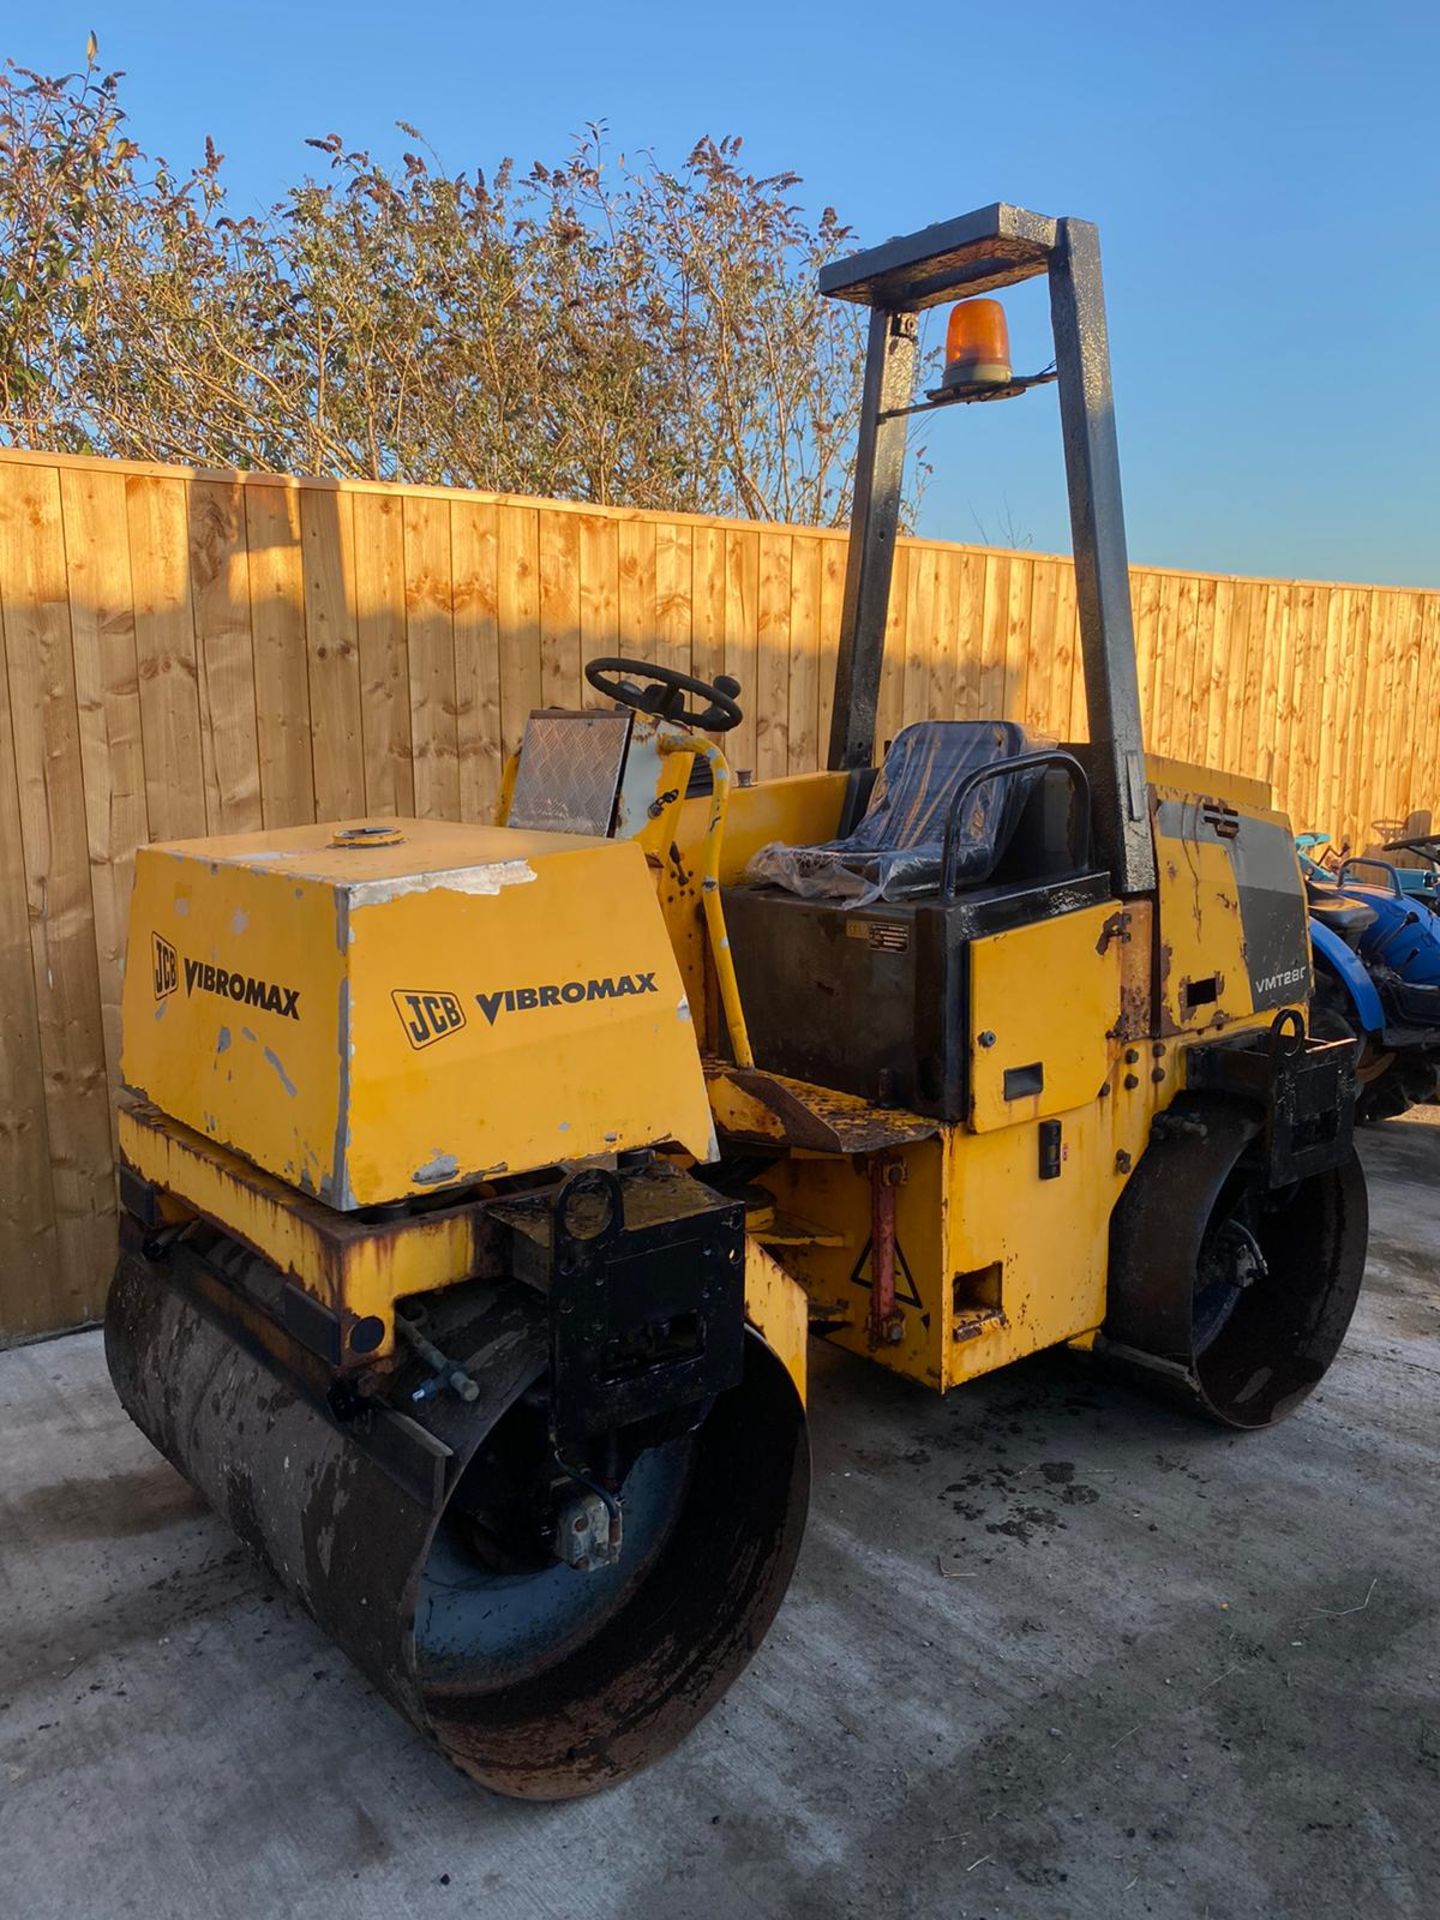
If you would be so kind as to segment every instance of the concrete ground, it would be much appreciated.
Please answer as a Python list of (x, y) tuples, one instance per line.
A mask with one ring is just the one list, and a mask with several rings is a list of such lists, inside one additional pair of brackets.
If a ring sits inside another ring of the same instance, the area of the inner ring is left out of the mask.
[(95, 1333), (0, 1355), (0, 1912), (14, 1919), (482, 1915), (488, 1920), (725, 1920), (749, 1916), (1166, 1916), (1433, 1916), (1440, 1900), (1440, 1109), (1366, 1133), (1375, 1232), (1367, 1287), (1346, 1351), (1308, 1407), (1276, 1433), (1243, 1439), (1204, 1429), (1052, 1356), (939, 1401), (826, 1349), (815, 1356), (815, 1504), (797, 1579), (766, 1646), (720, 1709), (676, 1755), (617, 1793), (557, 1808), (502, 1802), (473, 1791), (379, 1700), (129, 1425), (111, 1395)]

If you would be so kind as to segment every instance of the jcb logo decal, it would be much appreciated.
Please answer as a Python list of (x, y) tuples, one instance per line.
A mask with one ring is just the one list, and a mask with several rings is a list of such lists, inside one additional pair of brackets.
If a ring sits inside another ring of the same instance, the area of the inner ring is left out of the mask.
[(178, 962), (176, 949), (157, 934), (152, 935), (154, 991), (156, 1000), (163, 999), (175, 991), (178, 985)]
[(418, 1050), (461, 1030), (465, 1024), (465, 1016), (458, 997), (450, 993), (413, 990), (393, 990), (392, 998), (411, 1046)]

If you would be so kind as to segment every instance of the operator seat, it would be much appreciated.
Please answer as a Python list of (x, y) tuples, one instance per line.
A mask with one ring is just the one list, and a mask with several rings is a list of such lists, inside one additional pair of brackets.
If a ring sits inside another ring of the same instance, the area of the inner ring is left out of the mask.
[[(966, 1116), (969, 1097), (969, 948), (976, 941), (1113, 900), (1110, 875), (1092, 865), (1089, 799), (1083, 766), (1067, 751), (1034, 745), (1014, 722), (920, 722), (897, 734), (865, 805), (866, 772), (850, 775), (850, 798), (859, 821), (824, 846), (767, 846), (752, 857), (742, 880), (721, 888), (727, 935), (757, 1070), (951, 1122)], [(945, 833), (964, 782), (970, 783), (953, 824), (947, 874)], [(1028, 1069), (1015, 1082), (1017, 1101), (1037, 1091)]]
[(1327, 927), (1353, 945), (1359, 934), (1373, 924), (1377, 918), (1376, 910), (1365, 902), (1346, 892), (1337, 883), (1321, 880), (1308, 873), (1305, 877), (1307, 910), (1312, 919)]
[[(1016, 722), (926, 721), (904, 727), (891, 743), (860, 823), (847, 835), (817, 846), (767, 845), (754, 854), (745, 873), (748, 881), (772, 884), (803, 898), (841, 900), (855, 906), (934, 893), (939, 887), (947, 821), (959, 783), (973, 771), (1019, 757), (1036, 744)], [(991, 877), (1011, 841), (1038, 774), (1032, 772), (984, 783), (975, 790), (958, 825), (956, 879), (961, 885), (978, 886)]]

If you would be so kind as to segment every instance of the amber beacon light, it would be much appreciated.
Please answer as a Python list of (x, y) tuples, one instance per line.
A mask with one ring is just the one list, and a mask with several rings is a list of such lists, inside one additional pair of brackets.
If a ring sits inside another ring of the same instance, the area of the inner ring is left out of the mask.
[(977, 298), (958, 303), (951, 311), (947, 327), (945, 365), (942, 386), (948, 388), (978, 385), (1003, 385), (1011, 382), (1012, 374), (1008, 326), (1003, 306), (997, 299)]

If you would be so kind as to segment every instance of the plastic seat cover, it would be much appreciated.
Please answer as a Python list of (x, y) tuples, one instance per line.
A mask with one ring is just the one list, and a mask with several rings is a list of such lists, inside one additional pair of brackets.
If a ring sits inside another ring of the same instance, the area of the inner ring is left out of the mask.
[[(802, 897), (833, 899), (855, 905), (914, 897), (938, 890), (946, 822), (958, 785), (970, 772), (1014, 758), (1038, 744), (1015, 722), (926, 721), (907, 726), (892, 740), (864, 818), (849, 836), (816, 846), (793, 847), (774, 842), (758, 850), (745, 869), (747, 881), (773, 884)], [(1017, 777), (984, 782), (971, 794), (959, 832), (958, 884), (977, 885), (988, 879), (1007, 845), (1037, 775), (1029, 771)]]

